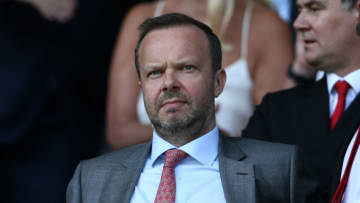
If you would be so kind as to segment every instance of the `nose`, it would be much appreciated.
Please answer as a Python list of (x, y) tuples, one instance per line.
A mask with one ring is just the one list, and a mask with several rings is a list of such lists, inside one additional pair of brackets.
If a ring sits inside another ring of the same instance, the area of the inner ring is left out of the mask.
[(162, 87), (162, 91), (175, 91), (179, 89), (179, 82), (176, 73), (176, 71), (170, 70), (166, 70), (164, 74)]
[(305, 15), (303, 11), (300, 11), (299, 15), (298, 15), (293, 24), (294, 28), (298, 31), (302, 31), (310, 29), (310, 25), (308, 19), (307, 21), (306, 13)]

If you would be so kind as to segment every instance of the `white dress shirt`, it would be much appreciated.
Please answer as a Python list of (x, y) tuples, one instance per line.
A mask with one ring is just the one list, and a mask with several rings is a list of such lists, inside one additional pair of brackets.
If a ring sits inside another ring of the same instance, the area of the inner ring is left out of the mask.
[[(219, 169), (218, 154), (219, 132), (217, 126), (213, 130), (206, 134), (179, 148), (180, 149), (188, 154), (189, 156), (179, 163), (175, 168), (176, 190), (176, 197), (175, 202), (197, 203), (202, 202), (214, 202), (219, 203), (226, 202), (222, 186)], [(145, 165), (137, 183), (135, 190), (131, 199), (131, 203), (145, 203), (154, 202), (161, 177), (165, 157), (164, 152), (170, 149), (177, 148), (160, 137), (154, 131), (153, 135), (151, 155), (149, 155), (145, 163)]]
[(338, 95), (334, 87), (336, 82), (339, 80), (345, 80), (350, 86), (350, 87), (347, 93), (346, 98), (345, 109), (349, 108), (348, 107), (352, 102), (360, 91), (360, 69), (358, 70), (353, 72), (349, 74), (344, 77), (343, 78), (333, 73), (329, 74), (326, 75), (327, 79), (327, 83), (329, 94), (330, 119), (335, 110), (337, 102), (338, 96)]
[[(338, 95), (334, 88), (335, 83), (339, 80), (345, 80), (351, 86), (348, 91), (346, 97), (345, 109), (348, 108), (360, 91), (360, 69), (349, 74), (342, 78), (335, 74), (327, 74), (327, 79), (328, 87), (330, 98), (329, 97), (330, 111), (330, 118), (333, 113), (335, 109), (337, 103), (337, 99)], [(360, 180), (359, 182), (360, 174), (360, 150), (358, 150), (355, 157), (349, 177), (347, 185), (343, 198), (343, 203), (347, 203), (360, 202)], [(351, 151), (357, 134), (356, 132), (351, 141), (346, 151), (343, 162), (341, 176), (342, 177), (344, 173)]]

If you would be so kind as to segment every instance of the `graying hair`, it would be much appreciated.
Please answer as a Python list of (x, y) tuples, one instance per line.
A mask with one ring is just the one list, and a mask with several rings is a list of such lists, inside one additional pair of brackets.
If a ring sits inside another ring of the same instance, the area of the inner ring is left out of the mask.
[(357, 2), (357, 0), (341, 0), (341, 3), (344, 9), (348, 11), (352, 10), (355, 6), (355, 5)]

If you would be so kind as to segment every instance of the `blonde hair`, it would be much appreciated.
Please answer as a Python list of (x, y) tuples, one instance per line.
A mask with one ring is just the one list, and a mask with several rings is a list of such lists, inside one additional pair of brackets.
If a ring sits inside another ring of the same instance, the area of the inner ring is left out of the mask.
[[(207, 3), (207, 8), (206, 12), (207, 18), (207, 23), (219, 38), (221, 42), (223, 50), (224, 51), (231, 51), (233, 48), (233, 46), (225, 41), (225, 34), (230, 22), (231, 18), (232, 18), (235, 7), (235, 0), (208, 0)], [(271, 9), (271, 0), (256, 0), (256, 2), (266, 7)], [(243, 0), (246, 1), (253, 1), (251, 0)]]
[(232, 49), (233, 48), (231, 44), (225, 42), (224, 39), (225, 34), (228, 26), (232, 17), (235, 5), (235, 0), (208, 0), (207, 7), (207, 22), (214, 32), (219, 38), (221, 42), (223, 50), (226, 51), (231, 51)]

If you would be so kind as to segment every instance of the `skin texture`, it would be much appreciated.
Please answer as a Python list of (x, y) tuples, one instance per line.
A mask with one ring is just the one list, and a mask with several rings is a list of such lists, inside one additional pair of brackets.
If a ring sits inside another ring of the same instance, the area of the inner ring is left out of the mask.
[(306, 62), (327, 72), (334, 72), (341, 76), (343, 76), (355, 70), (359, 67), (360, 61), (358, 56), (359, 50), (359, 36), (356, 35), (355, 30), (356, 23), (359, 23), (359, 12), (358, 7), (349, 11), (345, 10), (339, 0), (299, 0), (298, 3), (300, 9), (300, 13), (293, 26), (296, 28), (302, 39), (304, 48), (304, 57)]
[(302, 38), (301, 34), (297, 34), (296, 38), (295, 47), (295, 57), (294, 61), (292, 65), (292, 70), (296, 75), (301, 76), (305, 78), (311, 79), (315, 79), (316, 74), (317, 70), (316, 67), (312, 66), (313, 65), (308, 64), (305, 58), (304, 42)]
[(176, 146), (181, 146), (191, 141), (212, 130), (215, 126), (215, 111), (214, 100), (221, 92), (225, 83), (226, 78), (225, 71), (221, 69), (213, 76), (209, 51), (198, 51), (201, 50), (209, 50), (208, 42), (204, 33), (199, 29), (191, 25), (166, 28), (150, 32), (144, 39), (141, 45), (140, 52), (140, 60), (141, 88), (144, 94), (144, 100), (147, 113), (159, 136)]
[[(119, 149), (131, 145), (148, 141), (152, 138), (152, 130), (151, 126), (139, 123), (136, 111), (139, 92), (138, 79), (135, 69), (134, 58), (134, 51), (139, 34), (136, 27), (147, 18), (153, 16), (156, 5), (156, 3), (149, 3), (147, 4), (140, 4), (132, 9), (127, 16), (119, 33), (118, 41), (116, 45), (109, 76), (109, 87), (107, 109), (107, 130), (106, 135), (107, 141), (112, 149)], [(278, 16), (261, 5), (256, 3), (252, 15), (248, 44), (248, 56), (247, 60), (249, 68), (250, 75), (253, 81), (254, 86), (252, 94), (255, 105), (261, 102), (263, 96), (268, 92), (276, 91), (284, 88), (285, 86), (287, 68), (292, 60), (292, 48), (290, 31), (286, 24), (280, 20)], [(226, 42), (233, 46), (232, 52), (223, 52), (223, 62), (222, 67), (226, 67), (239, 59), (241, 52), (241, 39), (242, 23), (246, 1), (236, 0), (234, 13), (224, 37)], [(177, 1), (167, 0), (163, 13), (178, 12), (183, 13), (203, 22), (206, 20), (205, 5), (206, 1), (202, 0), (185, 0)]]

